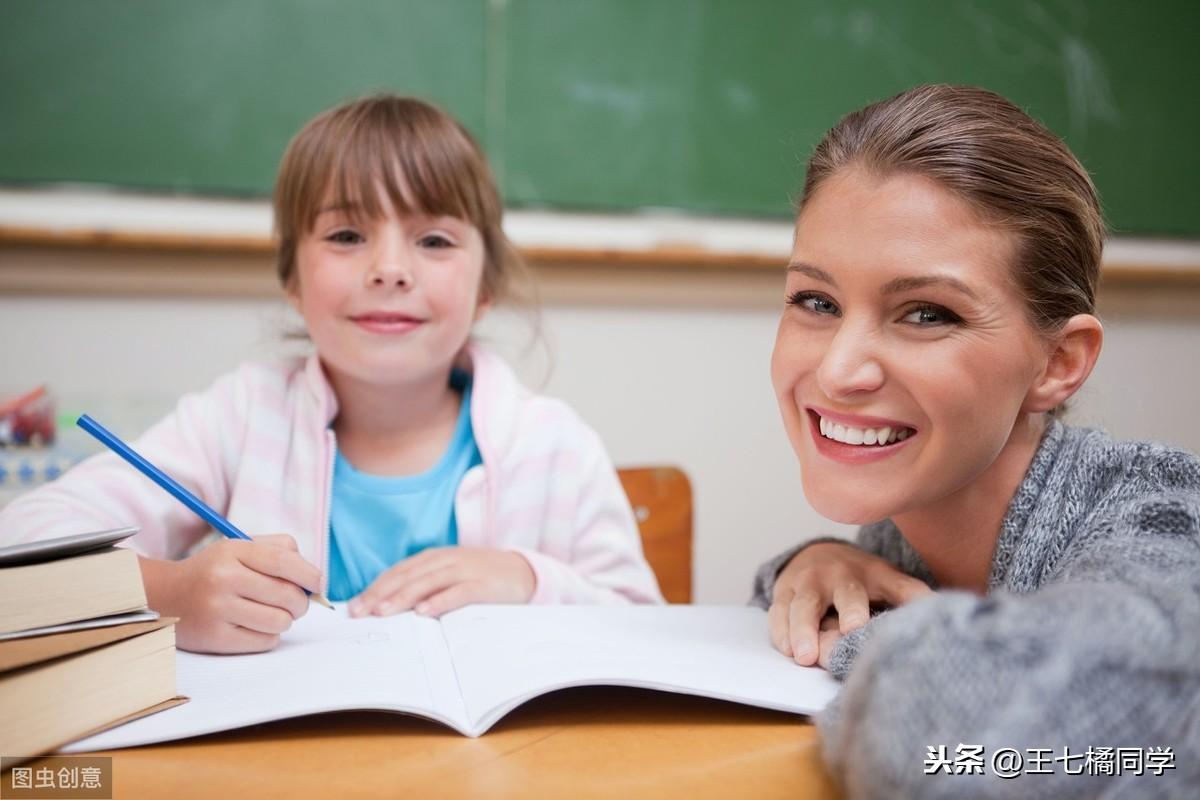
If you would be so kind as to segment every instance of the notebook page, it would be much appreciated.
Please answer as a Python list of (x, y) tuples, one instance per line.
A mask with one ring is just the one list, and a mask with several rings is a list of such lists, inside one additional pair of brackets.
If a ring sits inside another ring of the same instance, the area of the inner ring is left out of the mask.
[(64, 747), (67, 753), (126, 747), (193, 736), (307, 714), (342, 710), (372, 709), (411, 712), (436, 719), (454, 727), (465, 726), (460, 696), (437, 621), (409, 613), (385, 618), (350, 619), (343, 605), (334, 611), (314, 606), (284, 634), (278, 648), (266, 653), (230, 657), (177, 652), (177, 692), (191, 701)]
[(442, 625), (456, 669), (466, 708), (477, 734), (487, 729), (508, 711), (528, 699), (554, 689), (585, 685), (628, 685), (711, 697), (799, 713), (816, 713), (837, 693), (838, 683), (824, 669), (800, 667), (773, 649), (769, 641), (766, 612), (744, 606), (471, 606), (442, 617)]

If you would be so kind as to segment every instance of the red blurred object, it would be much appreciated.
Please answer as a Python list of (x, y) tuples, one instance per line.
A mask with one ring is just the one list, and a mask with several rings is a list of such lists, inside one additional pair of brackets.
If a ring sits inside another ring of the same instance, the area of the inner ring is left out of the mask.
[(55, 426), (53, 402), (44, 385), (40, 386), (24, 394), (0, 402), (0, 445), (11, 446), (42, 446), (52, 444), (55, 438)]

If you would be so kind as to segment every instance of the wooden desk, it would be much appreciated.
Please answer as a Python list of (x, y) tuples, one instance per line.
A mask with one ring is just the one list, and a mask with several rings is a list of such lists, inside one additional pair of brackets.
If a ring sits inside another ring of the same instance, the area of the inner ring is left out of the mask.
[(480, 739), (468, 739), (437, 724), (405, 716), (376, 713), (348, 713), (295, 719), (181, 742), (101, 753), (113, 756), (114, 798), (236, 798), (462, 797), (683, 798), (836, 798), (840, 795), (821, 765), (815, 728), (801, 717), (705, 699), (632, 689), (592, 688), (563, 691), (531, 702), (514, 711)]

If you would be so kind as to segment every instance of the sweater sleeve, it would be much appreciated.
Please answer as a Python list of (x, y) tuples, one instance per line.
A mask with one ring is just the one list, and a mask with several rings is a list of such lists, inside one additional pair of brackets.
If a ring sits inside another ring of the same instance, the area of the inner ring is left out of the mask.
[(572, 426), (576, 434), (572, 438), (578, 465), (572, 485), (574, 514), (568, 555), (561, 557), (527, 547), (516, 548), (529, 563), (535, 575), (535, 591), (530, 601), (535, 604), (568, 603), (590, 604), (663, 603), (663, 598), (652, 570), (644, 555), (637, 523), (614, 466), (598, 435), (577, 418)]
[[(153, 558), (180, 558), (204, 533), (207, 527), (195, 514), (114, 454), (106, 451), (85, 460), (54, 481), (18, 497), (0, 511), (0, 543), (11, 544), (92, 530), (137, 525), (141, 531), (130, 540), (133, 549)], [(227, 459), (221, 455), (232, 451), (229, 442), (238, 437), (245, 417), (243, 382), (237, 372), (220, 379), (207, 392), (183, 396), (175, 410), (130, 444), (135, 450), (213, 507), (222, 510), (228, 503)]]
[(1190, 771), (1194, 781), (1200, 736), (1195, 699), (1200, 693), (1200, 541), (1200, 502), (1194, 493), (1177, 492), (1144, 498), (1106, 519), (1092, 521), (1055, 568), (1056, 574), (1039, 590), (1026, 594), (997, 593), (984, 597), (947, 591), (891, 611), (871, 624), (871, 634), (839, 696), (819, 718), (827, 761), (852, 797), (929, 796), (1094, 796), (1099, 790), (1087, 775), (1067, 775), (1067, 764), (1050, 762), (1055, 774), (999, 779), (987, 761), (984, 774), (924, 775), (931, 748), (945, 747), (952, 757), (959, 745), (982, 745), (987, 759), (1002, 748), (1046, 750), (1054, 756), (1085, 753), (1089, 747), (1172, 747), (1183, 768), (1165, 777), (1146, 777), (1157, 791)]

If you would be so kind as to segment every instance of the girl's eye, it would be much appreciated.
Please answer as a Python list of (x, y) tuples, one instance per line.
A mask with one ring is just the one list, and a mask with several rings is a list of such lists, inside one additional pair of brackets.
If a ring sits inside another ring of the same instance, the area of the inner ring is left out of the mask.
[(358, 244), (363, 241), (363, 237), (355, 231), (347, 229), (343, 229), (334, 232), (326, 237), (327, 241), (337, 244), (351, 245), (352, 244)]
[(923, 304), (913, 308), (902, 318), (903, 322), (922, 327), (934, 327), (957, 324), (961, 322), (961, 318), (953, 312), (943, 307), (930, 304)]
[(833, 301), (824, 295), (812, 292), (799, 291), (789, 295), (786, 301), (788, 305), (800, 307), (812, 313), (822, 315), (840, 316), (840, 310)]
[(429, 234), (420, 238), (420, 244), (424, 247), (432, 249), (442, 249), (452, 247), (453, 243), (446, 237), (440, 234)]

